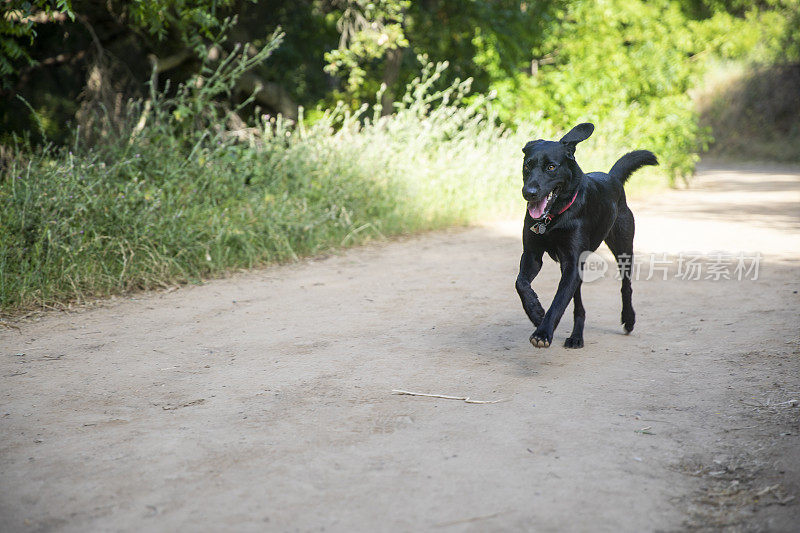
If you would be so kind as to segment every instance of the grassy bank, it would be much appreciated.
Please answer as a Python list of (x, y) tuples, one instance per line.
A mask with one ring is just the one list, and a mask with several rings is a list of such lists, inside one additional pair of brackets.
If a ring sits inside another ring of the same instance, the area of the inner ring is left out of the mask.
[[(444, 65), (425, 67), (421, 76), (410, 85), (396, 113), (380, 118), (380, 108), (351, 113), (343, 108), (332, 110), (312, 125), (292, 126), (279, 118), (260, 116), (252, 128), (234, 120), (233, 110), (218, 107), (213, 100), (250, 61), (243, 56), (240, 63), (233, 61), (169, 98), (155, 93), (146, 101), (131, 102), (126, 115), (131, 123), (113, 126), (98, 120), (93, 148), (84, 147), (85, 131), (69, 147), (32, 149), (20, 142), (7, 155), (0, 185), (0, 300), (3, 314), (203, 279), (233, 269), (254, 267), (399, 234), (473, 222), (489, 216), (521, 212), (519, 165), (522, 145), (532, 138), (554, 138), (550, 125), (540, 119), (513, 134), (498, 125), (489, 101), (479, 96), (465, 100), (470, 84), (463, 81), (439, 90), (437, 84)], [(641, 147), (627, 145), (621, 130), (600, 123), (596, 135), (579, 148), (579, 159), (586, 170), (607, 169), (626, 150)]]
[(713, 130), (714, 139), (708, 154), (713, 157), (737, 160), (754, 160), (788, 162), (800, 162), (800, 77), (800, 63), (790, 63), (767, 65), (752, 65), (728, 62), (715, 65), (708, 73), (702, 91), (697, 92), (695, 99), (700, 112), (701, 124)]

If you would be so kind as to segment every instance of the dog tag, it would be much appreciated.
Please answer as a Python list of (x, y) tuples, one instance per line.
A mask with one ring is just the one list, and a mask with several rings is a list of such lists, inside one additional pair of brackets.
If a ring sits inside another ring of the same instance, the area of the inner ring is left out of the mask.
[(536, 223), (538, 224), (534, 224), (530, 229), (535, 233), (538, 234), (544, 234), (544, 233), (546, 229), (546, 225), (541, 223)]

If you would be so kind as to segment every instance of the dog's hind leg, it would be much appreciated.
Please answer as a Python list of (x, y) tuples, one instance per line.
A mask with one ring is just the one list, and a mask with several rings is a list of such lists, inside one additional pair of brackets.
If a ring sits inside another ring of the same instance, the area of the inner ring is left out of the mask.
[(542, 262), (543, 250), (536, 253), (529, 251), (524, 251), (520, 261), (520, 270), (515, 284), (525, 312), (533, 324), (538, 327), (542, 320), (545, 313), (537, 295), (531, 287), (531, 282), (539, 272), (542, 266)]
[(635, 230), (634, 217), (628, 206), (623, 204), (620, 208), (619, 214), (615, 223), (605, 240), (609, 248), (615, 256), (622, 281), (621, 286), (622, 305), (621, 322), (627, 334), (633, 330), (635, 322), (635, 314), (632, 304), (632, 297), (631, 276), (634, 257), (633, 252), (633, 239)]

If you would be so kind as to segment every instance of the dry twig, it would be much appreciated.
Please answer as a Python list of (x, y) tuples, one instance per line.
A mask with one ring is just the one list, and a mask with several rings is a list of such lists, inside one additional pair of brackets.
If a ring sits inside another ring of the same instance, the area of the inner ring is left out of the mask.
[(469, 397), (461, 397), (445, 395), (414, 392), (402, 390), (392, 390), (392, 394), (416, 396), (429, 397), (464, 401), (465, 403), (482, 404), (491, 404), (503, 402), (508, 400), (504, 399), (490, 401), (473, 400)]

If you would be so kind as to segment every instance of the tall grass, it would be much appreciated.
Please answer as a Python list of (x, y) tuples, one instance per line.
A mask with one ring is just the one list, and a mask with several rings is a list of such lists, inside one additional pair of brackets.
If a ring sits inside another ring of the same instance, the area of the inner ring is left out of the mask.
[[(437, 89), (445, 64), (425, 65), (391, 115), (382, 118), (379, 106), (352, 113), (341, 106), (328, 112), (316, 123), (291, 125), (280, 117), (258, 117), (253, 127), (244, 127), (231, 109), (219, 108), (214, 97), (230, 89), (237, 76), (268, 55), (280, 39), (276, 35), (254, 59), (241, 52), (204, 71), (170, 97), (153, 91), (148, 99), (129, 103), (128, 123), (75, 135), (75, 145), (32, 150), (20, 141), (13, 149), (0, 178), (0, 309), (6, 315), (41, 306), (54, 306), (139, 289), (155, 288), (207, 278), (234, 269), (259, 266), (397, 234), (468, 223), (521, 209), (520, 149), (529, 138), (554, 138), (551, 126), (541, 119), (514, 134), (499, 126), (488, 99), (477, 95), (466, 101), (469, 80)], [(601, 125), (599, 138), (585, 142), (579, 155), (587, 170), (607, 169), (628, 146)], [(79, 142), (88, 135), (106, 135), (90, 149)]]

